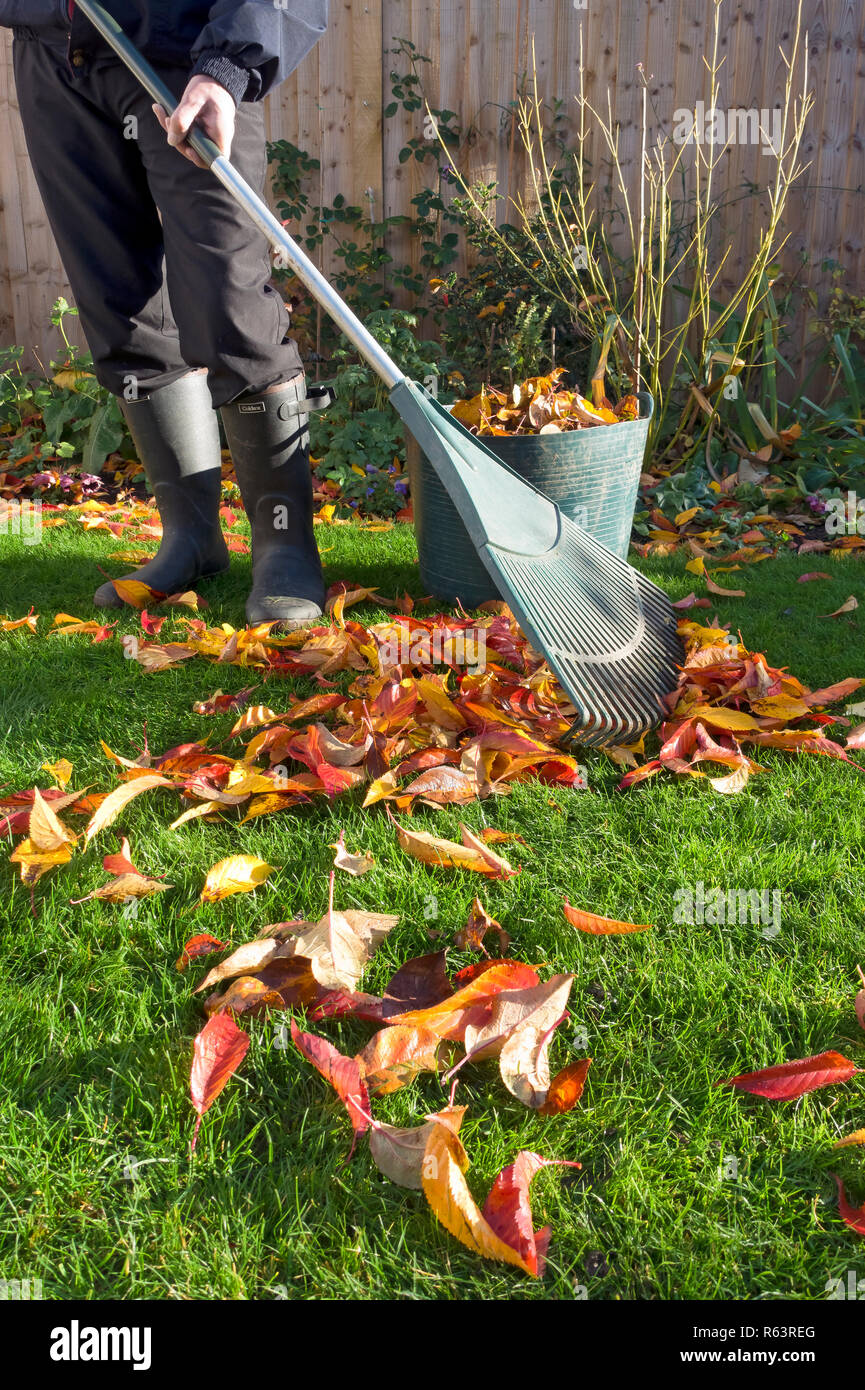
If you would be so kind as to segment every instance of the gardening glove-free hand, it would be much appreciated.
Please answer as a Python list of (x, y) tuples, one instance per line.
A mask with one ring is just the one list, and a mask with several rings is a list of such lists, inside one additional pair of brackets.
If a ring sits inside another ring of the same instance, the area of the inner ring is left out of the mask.
[(195, 75), (190, 80), (170, 119), (161, 104), (154, 104), (152, 108), (161, 126), (166, 132), (169, 144), (177, 147), (184, 156), (200, 168), (208, 167), (185, 141), (194, 122), (217, 145), (222, 155), (230, 156), (236, 117), (236, 104), (230, 92), (217, 81), (202, 75)]

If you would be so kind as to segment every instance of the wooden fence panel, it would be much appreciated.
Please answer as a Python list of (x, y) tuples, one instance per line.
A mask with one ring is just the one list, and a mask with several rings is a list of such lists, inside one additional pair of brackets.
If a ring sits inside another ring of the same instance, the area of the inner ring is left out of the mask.
[[(636, 64), (644, 64), (653, 124), (670, 132), (675, 110), (706, 98), (713, 0), (331, 0), (331, 23), (326, 37), (268, 103), (268, 137), (290, 139), (322, 163), (308, 190), (314, 204), (328, 205), (337, 193), (379, 215), (412, 214), (411, 200), (430, 178), (431, 164), (399, 163), (398, 152), (410, 138), (423, 137), (423, 111), (382, 118), (391, 97), (391, 71), (406, 71), (405, 59), (391, 53), (395, 38), (409, 38), (431, 62), (420, 66), (431, 104), (451, 108), (473, 135), (460, 160), (473, 179), (496, 180), (504, 197), (530, 193), (529, 171), (509, 113), (525, 86), (534, 48), (541, 97), (562, 99), (566, 116), (574, 118), (581, 30), (588, 94), (596, 105), (609, 105), (619, 125), (621, 166), (635, 190), (639, 168), (641, 88)], [(783, 264), (819, 286), (822, 261), (832, 259), (846, 266), (853, 289), (865, 280), (863, 153), (865, 114), (865, 29), (861, 0), (804, 0), (811, 84), (816, 100), (803, 153), (810, 166), (789, 202)], [(46, 317), (53, 298), (69, 291), (28, 163), (12, 80), (10, 35), (1, 31), (0, 53), (0, 342), (20, 344), (44, 360), (58, 345)], [(720, 105), (724, 108), (774, 108), (782, 95), (785, 71), (778, 49), (790, 45), (794, 3), (753, 4), (750, 0), (724, 0)], [(765, 214), (765, 183), (772, 164), (755, 144), (732, 146), (719, 173), (719, 191), (726, 203), (719, 224), (719, 254), (730, 247), (718, 290), (730, 289)], [(387, 245), (397, 264), (417, 264), (420, 248), (406, 229), (396, 229)], [(594, 135), (585, 150), (602, 187), (608, 182), (600, 139)], [(806, 344), (808, 312), (796, 326), (794, 354)], [(333, 263), (326, 250), (319, 259), (326, 271)]]

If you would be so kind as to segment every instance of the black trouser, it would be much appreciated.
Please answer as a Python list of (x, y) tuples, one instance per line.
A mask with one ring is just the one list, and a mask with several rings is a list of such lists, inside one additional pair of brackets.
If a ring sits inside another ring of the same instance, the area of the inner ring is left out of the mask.
[[(79, 65), (73, 69), (34, 38), (15, 38), (13, 53), (16, 86), (32, 166), (73, 293), (99, 382), (116, 395), (146, 394), (194, 369), (205, 368), (215, 408), (248, 391), (260, 391), (303, 370), (297, 344), (286, 336), (290, 319), (279, 294), (269, 283), (271, 271), (266, 239), (211, 173), (194, 166), (169, 144), (151, 109), (151, 97), (111, 53), (75, 54)], [(259, 103), (241, 103), (230, 159), (259, 194), (265, 185), (266, 159), (263, 111)], [(159, 75), (178, 98), (187, 83), (188, 69), (158, 66)]]

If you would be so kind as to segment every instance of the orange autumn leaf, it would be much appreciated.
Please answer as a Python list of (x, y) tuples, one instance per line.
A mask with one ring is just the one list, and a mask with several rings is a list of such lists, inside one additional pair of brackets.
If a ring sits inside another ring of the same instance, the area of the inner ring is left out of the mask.
[(249, 1038), (234, 1022), (228, 1014), (215, 1014), (205, 1025), (196, 1037), (190, 1076), (190, 1096), (197, 1115), (191, 1146), (194, 1151), (202, 1118), (242, 1062), (249, 1048)]
[(426, 864), (442, 868), (459, 868), (477, 872), (491, 878), (506, 878), (514, 876), (518, 871), (481, 841), (477, 840), (466, 827), (461, 826), (464, 844), (460, 844), (434, 836), (426, 832), (416, 832), (407, 830), (396, 821), (388, 807), (387, 814), (395, 828), (400, 846), (408, 854)]
[(40, 850), (30, 838), (25, 838), (9, 856), (10, 862), (19, 864), (22, 883), (32, 886), (48, 871), (68, 862), (73, 854), (69, 843), (63, 843), (53, 850)]
[(541, 1277), (549, 1238), (548, 1229), (535, 1233), (532, 1229), (528, 1193), (531, 1177), (547, 1162), (535, 1154), (523, 1153), (496, 1178), (483, 1214), (478, 1208), (464, 1175), (466, 1160), (462, 1145), (444, 1124), (433, 1125), (425, 1146), (422, 1167), (423, 1190), (431, 1208), (442, 1225), (473, 1253), (512, 1265), (535, 1277)]
[(833, 1145), (834, 1148), (840, 1148), (865, 1144), (865, 1129), (860, 1129), (837, 1141)]
[(154, 590), (144, 583), (133, 579), (119, 579), (111, 581), (114, 588), (122, 602), (139, 610), (143, 610), (150, 604), (159, 604), (166, 596), (160, 592)]
[(592, 1058), (585, 1058), (564, 1068), (553, 1077), (543, 1105), (538, 1109), (537, 1113), (544, 1116), (550, 1116), (566, 1112), (574, 1107), (581, 1097)]
[(378, 1096), (389, 1094), (407, 1084), (421, 1071), (436, 1071), (438, 1067), (437, 1052), (443, 1040), (430, 1029), (407, 1026), (396, 1020), (394, 1026), (381, 1029), (355, 1058), (371, 1094)]
[(502, 991), (531, 988), (539, 983), (537, 972), (533, 967), (514, 961), (497, 961), (492, 963), (478, 975), (439, 1003), (426, 1008), (400, 1013), (392, 1021), (401, 1025), (428, 1028), (440, 1037), (455, 1041), (463, 1041), (468, 1027), (480, 1025), (488, 1019), (494, 997)]
[(653, 924), (636, 924), (610, 919), (577, 909), (571, 906), (569, 900), (565, 897), (563, 908), (566, 919), (579, 930), (593, 935), (626, 934), (643, 931), (651, 929)]
[(709, 592), (719, 596), (728, 597), (739, 597), (744, 598), (746, 595), (744, 590), (732, 590), (726, 589), (720, 586), (713, 581), (707, 570), (704, 575), (706, 586)]

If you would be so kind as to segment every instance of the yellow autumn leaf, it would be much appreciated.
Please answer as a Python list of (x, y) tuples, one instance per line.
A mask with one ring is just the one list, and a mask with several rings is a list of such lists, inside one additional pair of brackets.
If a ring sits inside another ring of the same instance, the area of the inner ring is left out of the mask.
[(36, 851), (50, 854), (64, 846), (76, 842), (77, 835), (64, 826), (50, 804), (44, 800), (37, 788), (28, 821), (29, 839)]
[(61, 843), (57, 848), (50, 850), (41, 850), (28, 838), (19, 843), (10, 856), (10, 862), (19, 864), (22, 883), (29, 885), (35, 884), (42, 875), (53, 868), (68, 862), (72, 854), (72, 849), (69, 843)]
[(73, 766), (67, 759), (63, 758), (55, 763), (43, 763), (41, 769), (51, 774), (57, 786), (64, 791), (72, 775)]
[(147, 772), (123, 784), (108, 795), (100, 805), (86, 828), (85, 845), (98, 833), (112, 822), (123, 807), (135, 797), (143, 792), (156, 787), (172, 785), (170, 779), (159, 774)]
[(201, 903), (210, 903), (219, 901), (233, 894), (252, 891), (266, 880), (275, 868), (254, 856), (244, 855), (235, 855), (220, 861), (209, 870), (200, 899)]
[(64, 368), (53, 375), (53, 383), (64, 389), (77, 391), (81, 382), (85, 380), (94, 380), (94, 374), (80, 369), (74, 369)]

